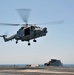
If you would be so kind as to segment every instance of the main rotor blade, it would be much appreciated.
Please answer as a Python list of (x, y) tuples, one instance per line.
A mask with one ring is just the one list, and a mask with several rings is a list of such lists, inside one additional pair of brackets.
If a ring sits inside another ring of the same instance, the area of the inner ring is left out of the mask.
[(63, 24), (64, 22), (64, 20), (60, 20), (60, 21), (49, 22), (45, 23), (39, 23), (34, 25), (43, 25), (46, 24), (44, 25), (49, 24)]
[(31, 9), (17, 9), (17, 10), (23, 21), (24, 21), (27, 25), (29, 16), (30, 10)]
[(0, 23), (0, 25), (12, 26), (20, 26), (20, 24), (16, 24), (4, 23)]

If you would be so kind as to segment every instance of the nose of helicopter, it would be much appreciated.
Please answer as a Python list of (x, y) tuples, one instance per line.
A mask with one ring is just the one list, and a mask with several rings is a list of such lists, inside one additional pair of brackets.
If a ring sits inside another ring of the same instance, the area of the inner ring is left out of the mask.
[(43, 32), (46, 33), (47, 33), (47, 28), (45, 28), (47, 27), (43, 28)]

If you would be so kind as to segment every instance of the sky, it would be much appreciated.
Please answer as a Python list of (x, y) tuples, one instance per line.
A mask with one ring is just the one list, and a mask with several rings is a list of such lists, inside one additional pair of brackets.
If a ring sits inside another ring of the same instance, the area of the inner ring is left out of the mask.
[[(28, 23), (39, 23), (52, 22), (62, 20), (64, 20), (64, 23), (62, 24), (56, 24), (52, 25), (52, 24), (43, 25), (39, 25), (37, 26), (43, 27), (47, 27), (48, 32), (46, 36), (35, 39), (38, 41), (35, 44), (31, 39), (31, 46), (27, 46), (28, 42), (23, 41), (25, 42), (17, 41), (20, 43), (16, 44), (15, 42), (16, 42), (15, 40), (7, 42), (4, 42), (3, 38), (0, 38), (0, 64), (42, 64), (46, 62), (47, 62), (52, 59), (56, 59), (61, 60), (62, 63), (67, 64), (74, 64), (74, 0), (0, 0), (0, 23), (20, 23), (18, 24), (24, 23), (16, 10), (17, 9), (28, 9), (32, 10), (30, 12)], [(13, 27), (15, 26), (2, 26), (1, 24), (0, 29), (0, 35), (4, 34), (8, 34), (8, 37), (16, 33), (21, 26)]]

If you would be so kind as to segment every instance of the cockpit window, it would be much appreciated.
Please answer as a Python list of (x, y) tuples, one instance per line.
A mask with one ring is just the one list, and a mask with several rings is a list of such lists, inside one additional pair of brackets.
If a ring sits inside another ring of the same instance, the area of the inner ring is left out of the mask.
[(21, 27), (19, 30), (19, 31), (23, 29), (25, 27)]
[(21, 27), (22, 30), (24, 27)]

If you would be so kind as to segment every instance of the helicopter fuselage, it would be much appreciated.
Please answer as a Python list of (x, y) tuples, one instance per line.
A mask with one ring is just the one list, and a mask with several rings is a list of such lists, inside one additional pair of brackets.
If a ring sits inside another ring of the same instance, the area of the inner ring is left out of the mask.
[(47, 31), (47, 28), (46, 27), (42, 28), (37, 26), (24, 26), (26, 27), (21, 27), (17, 32), (17, 33), (9, 37), (6, 36), (8, 35), (0, 35), (1, 38), (2, 36), (5, 42), (15, 39), (16, 41), (16, 45), (18, 42), (18, 40), (24, 41), (28, 41), (28, 45), (30, 45), (30, 42), (29, 41), (33, 39), (33, 42), (37, 42), (36, 41), (35, 39), (46, 35)]
[(46, 28), (42, 28), (35, 26), (25, 26), (27, 27), (22, 27), (18, 30), (15, 38), (16, 40), (27, 41), (40, 37), (45, 36), (47, 32), (47, 28), (45, 27)]

